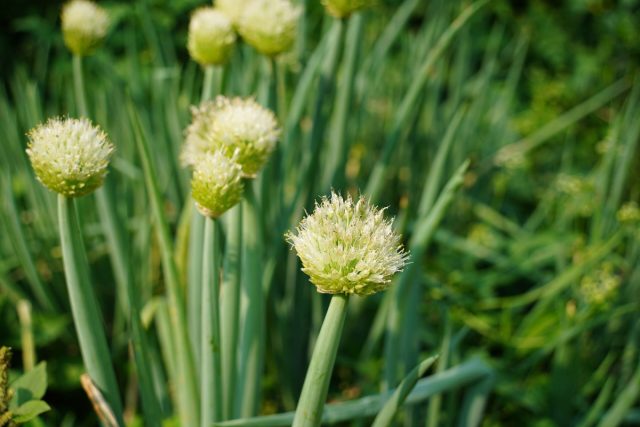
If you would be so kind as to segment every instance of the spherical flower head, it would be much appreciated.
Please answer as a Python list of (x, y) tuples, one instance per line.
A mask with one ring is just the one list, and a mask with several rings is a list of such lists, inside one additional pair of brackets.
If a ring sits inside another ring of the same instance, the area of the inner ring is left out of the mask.
[(321, 293), (369, 295), (384, 290), (390, 285), (392, 276), (403, 269), (408, 257), (401, 244), (399, 235), (393, 231), (391, 221), (384, 219), (383, 211), (372, 206), (362, 197), (355, 202), (350, 196), (345, 199), (333, 192), (330, 198), (323, 198), (316, 206), (314, 212), (303, 219), (297, 229), (297, 234), (289, 233), (285, 236), (295, 249), (303, 265), (302, 269)]
[(86, 0), (72, 0), (63, 6), (61, 17), (64, 42), (69, 49), (75, 54), (82, 56), (90, 54), (102, 41), (106, 35), (109, 25), (109, 18), (107, 12), (102, 8), (93, 2)]
[(291, 49), (294, 43), (297, 32), (297, 27), (301, 9), (292, 4), (289, 0), (250, 0), (238, 21), (238, 31), (245, 41), (261, 53), (268, 56), (275, 56)]
[(214, 4), (215, 8), (219, 10), (223, 13), (231, 20), (234, 25), (237, 25), (242, 14), (246, 7), (246, 4), (251, 0), (214, 0)]
[(365, 8), (369, 6), (373, 3), (372, 0), (320, 0), (325, 7), (328, 13), (338, 18), (344, 18), (361, 9)]
[(204, 215), (213, 218), (217, 218), (240, 201), (242, 197), (243, 187), (241, 168), (236, 162), (224, 155), (222, 150), (207, 154), (195, 164), (191, 185), (193, 198), (199, 211)]
[(114, 147), (108, 139), (106, 134), (98, 127), (93, 125), (88, 119), (54, 118), (28, 132), (29, 139), (27, 152), (37, 177), (40, 182), (51, 190), (67, 197), (79, 197), (90, 193), (102, 185)]
[(231, 54), (236, 38), (232, 23), (228, 17), (221, 12), (211, 7), (203, 7), (196, 10), (193, 14), (189, 25), (188, 42), (187, 47), (192, 58), (202, 66), (213, 65), (222, 65), (227, 62)]
[(239, 164), (245, 177), (254, 177), (264, 165), (275, 148), (280, 132), (275, 115), (269, 110), (261, 106), (252, 99), (218, 97), (214, 102), (205, 102), (199, 107), (193, 110), (193, 120), (186, 133), (186, 138), (181, 157), (183, 163), (187, 165), (194, 165), (204, 153), (222, 150), (227, 157), (232, 158)]

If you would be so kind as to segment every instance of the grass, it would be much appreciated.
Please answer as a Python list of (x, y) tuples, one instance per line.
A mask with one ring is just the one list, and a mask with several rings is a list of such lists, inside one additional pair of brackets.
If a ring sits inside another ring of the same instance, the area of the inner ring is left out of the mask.
[[(623, 218), (623, 207), (639, 201), (638, 178), (640, 87), (633, 60), (607, 51), (618, 36), (605, 31), (591, 58), (578, 43), (562, 46), (584, 64), (596, 61), (604, 77), (583, 84), (566, 67), (544, 40), (572, 33), (571, 27), (536, 28), (557, 13), (531, 8), (526, 16), (510, 16), (502, 2), (459, 2), (408, 0), (396, 5), (384, 2), (343, 22), (325, 15), (318, 2), (307, 1), (294, 51), (270, 61), (241, 43), (225, 69), (201, 68), (186, 58), (184, 31), (193, 2), (106, 2), (116, 24), (102, 48), (81, 62), (65, 51), (55, 23), (42, 18), (41, 28), (51, 28), (50, 42), (37, 45), (3, 74), (0, 89), (0, 231), (0, 319), (8, 326), (0, 331), (0, 342), (15, 348), (15, 366), (27, 369), (46, 359), (49, 367), (48, 403), (56, 410), (43, 415), (35, 425), (95, 425), (95, 416), (80, 387), (79, 373), (93, 369), (81, 360), (77, 338), (105, 330), (105, 350), (114, 365), (115, 388), (123, 398), (123, 416), (128, 425), (195, 425), (211, 416), (219, 425), (290, 426), (330, 298), (316, 293), (283, 238), (319, 197), (333, 190), (367, 195), (391, 215), (411, 254), (411, 263), (385, 294), (351, 299), (322, 417), (324, 424), (433, 426), (468, 425), (617, 425), (638, 423), (638, 292), (640, 285), (638, 219)], [(278, 147), (260, 177), (247, 183), (244, 201), (214, 223), (194, 212), (189, 192), (189, 173), (177, 159), (192, 105), (218, 94), (252, 96), (276, 111), (283, 130)], [(78, 229), (72, 233), (83, 241), (91, 279), (78, 280), (91, 288), (104, 319), (84, 323), (90, 331), (74, 330), (62, 256), (70, 247), (59, 242), (55, 197), (36, 181), (25, 153), (25, 132), (50, 116), (85, 113), (106, 130), (117, 149), (106, 184), (95, 197), (77, 199)], [(207, 330), (198, 322), (205, 316), (219, 319), (220, 353), (208, 353)], [(624, 29), (625, 11), (619, 6), (605, 15)], [(220, 289), (220, 305), (202, 304), (207, 291)], [(201, 369), (213, 354), (220, 359), (211, 375)]]

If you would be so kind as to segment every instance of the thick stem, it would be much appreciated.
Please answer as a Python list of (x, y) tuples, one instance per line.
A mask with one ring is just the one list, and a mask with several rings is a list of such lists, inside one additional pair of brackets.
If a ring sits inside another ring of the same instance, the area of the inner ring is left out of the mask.
[(234, 397), (237, 378), (236, 363), (237, 354), (241, 283), (240, 279), (242, 260), (241, 254), (243, 229), (242, 224), (242, 204), (239, 204), (229, 211), (228, 231), (224, 257), (223, 278), (220, 300), (221, 324), (221, 346), (223, 393), (225, 401), (223, 419), (228, 419), (232, 414), (234, 403)]
[(332, 297), (329, 307), (318, 336), (296, 411), (292, 427), (315, 427), (320, 426), (324, 406), (343, 328), (347, 311), (348, 295), (337, 294)]
[(201, 427), (207, 427), (213, 422), (220, 420), (223, 405), (222, 396), (221, 364), (220, 355), (219, 308), (220, 264), (220, 255), (218, 239), (218, 232), (213, 218), (206, 218), (204, 231), (203, 260), (201, 311), (202, 315), (201, 326)]
[(82, 57), (78, 55), (73, 55), (73, 70), (74, 90), (75, 94), (77, 111), (78, 115), (83, 116), (88, 116), (88, 109), (84, 89), (84, 83), (82, 67)]
[(93, 291), (93, 285), (90, 281), (87, 261), (74, 202), (59, 194), (58, 200), (59, 228), (65, 275), (71, 306), (72, 314), (80, 345), (81, 352), (85, 366), (90, 377), (103, 394), (119, 423), (124, 426), (122, 415), (122, 407), (115, 375), (111, 361), (111, 357), (104, 331), (98, 302)]
[(262, 278), (263, 271), (262, 242), (263, 230), (260, 215), (260, 209), (251, 182), (247, 182), (245, 188), (245, 199), (243, 203), (242, 293), (241, 310), (242, 327), (240, 345), (237, 388), (235, 395), (236, 403), (234, 416), (253, 416), (258, 410), (260, 400), (265, 340), (264, 336), (265, 306)]

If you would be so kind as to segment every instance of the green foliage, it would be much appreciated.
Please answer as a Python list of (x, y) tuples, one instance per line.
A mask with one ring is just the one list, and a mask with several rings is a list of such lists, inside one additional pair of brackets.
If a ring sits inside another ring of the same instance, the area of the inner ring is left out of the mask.
[[(387, 401), (397, 425), (438, 427), (456, 425), (519, 426), (617, 425), (638, 423), (640, 408), (638, 295), (640, 291), (640, 189), (640, 79), (640, 20), (638, 0), (505, 1), (379, 0), (371, 9), (334, 25), (317, 0), (299, 0), (306, 8), (294, 50), (272, 63), (241, 44), (225, 69), (207, 84), (199, 66), (188, 59), (186, 32), (191, 11), (209, 1), (103, 1), (113, 25), (101, 48), (83, 62), (87, 110), (117, 147), (100, 199), (78, 199), (78, 212), (92, 280), (121, 394), (128, 397), (125, 410), (139, 423), (185, 425), (184, 412), (198, 413), (198, 350), (199, 289), (203, 227), (191, 219), (189, 172), (179, 164), (179, 153), (190, 118), (190, 106), (199, 104), (202, 93), (252, 97), (277, 111), (283, 131), (277, 149), (240, 207), (221, 217), (218, 243), (223, 254), (221, 307), (223, 367), (242, 363), (242, 386), (223, 368), (224, 393), (249, 399), (225, 402), (226, 425), (291, 425), (307, 365), (328, 300), (316, 294), (282, 236), (329, 190), (377, 197), (412, 253), (411, 264), (386, 293), (351, 301), (323, 416), (326, 424), (369, 426)], [(55, 198), (35, 180), (26, 155), (26, 132), (51, 116), (80, 114), (72, 79), (72, 61), (60, 35), (58, 2), (8, 3), (0, 20), (6, 30), (0, 37), (0, 236), (0, 341), (15, 349), (14, 365), (20, 367), (32, 336), (37, 359), (49, 361), (47, 400), (55, 409), (39, 417), (45, 425), (96, 425), (95, 416), (78, 380), (84, 369), (70, 312), (58, 236)], [(43, 409), (43, 363), (14, 384), (13, 417), (37, 416)], [(411, 370), (437, 350), (440, 355), (434, 375), (419, 380)], [(16, 308), (21, 299), (34, 305), (31, 323), (19, 317)], [(405, 398), (389, 401), (397, 390)], [(154, 407), (155, 420), (144, 413)]]

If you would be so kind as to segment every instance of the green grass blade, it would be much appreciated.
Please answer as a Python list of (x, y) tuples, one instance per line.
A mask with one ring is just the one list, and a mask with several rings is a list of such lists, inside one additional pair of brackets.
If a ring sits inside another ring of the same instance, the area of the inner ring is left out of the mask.
[(122, 406), (115, 375), (111, 361), (111, 356), (105, 335), (98, 303), (89, 277), (88, 264), (83, 244), (74, 201), (59, 194), (58, 199), (60, 237), (62, 249), (65, 274), (74, 321), (83, 358), (88, 374), (102, 392), (120, 424), (124, 425), (122, 417)]
[(432, 356), (422, 362), (411, 371), (402, 381), (395, 390), (376, 417), (371, 427), (387, 427), (391, 426), (395, 415), (402, 405), (418, 381), (435, 362), (439, 356)]
[(179, 391), (177, 392), (180, 403), (180, 417), (185, 425), (197, 425), (199, 416), (199, 399), (197, 399), (194, 363), (190, 342), (188, 336), (182, 287), (180, 283), (178, 272), (174, 257), (173, 243), (170, 236), (169, 227), (165, 214), (161, 195), (157, 180), (156, 168), (150, 155), (149, 143), (143, 131), (140, 119), (132, 104), (131, 102), (127, 106), (131, 122), (134, 128), (136, 144), (143, 168), (148, 195), (159, 241), (163, 268), (167, 289), (168, 304), (172, 323), (172, 330), (175, 334), (175, 349), (179, 372), (177, 376), (179, 383), (175, 385)]
[(382, 154), (376, 163), (368, 181), (365, 192), (373, 203), (379, 200), (392, 155), (403, 134), (410, 125), (409, 123), (415, 112), (415, 106), (419, 104), (418, 99), (436, 64), (460, 29), (480, 8), (486, 4), (489, 0), (480, 0), (470, 5), (458, 16), (441, 36), (421, 66), (395, 115)]
[[(491, 368), (480, 359), (475, 358), (439, 374), (420, 380), (405, 400), (405, 405), (411, 405), (423, 402), (427, 399), (436, 394), (463, 387), (481, 380), (492, 373)], [(346, 402), (332, 403), (325, 406), (322, 419), (323, 424), (332, 424), (375, 416), (389, 399), (393, 392), (389, 392), (369, 396)], [(222, 427), (282, 427), (291, 426), (294, 418), (294, 412), (251, 418), (239, 419), (213, 424)]]

